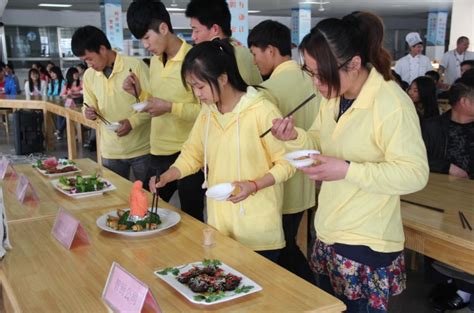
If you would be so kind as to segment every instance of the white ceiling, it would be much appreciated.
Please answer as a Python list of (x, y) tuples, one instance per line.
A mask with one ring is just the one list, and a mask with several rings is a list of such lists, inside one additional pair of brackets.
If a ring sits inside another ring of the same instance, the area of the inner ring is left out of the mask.
[[(440, 10), (451, 11), (452, 0), (322, 0), (331, 3), (322, 5), (325, 10), (321, 12), (318, 4), (312, 4), (312, 17), (333, 17), (342, 16), (353, 11), (371, 11), (382, 16), (426, 16), (427, 12)], [(99, 11), (100, 0), (9, 0), (6, 9), (40, 9), (37, 5), (41, 2), (52, 3), (64, 3), (73, 5), (67, 10), (92, 11)], [(298, 7), (300, 1), (296, 0), (249, 0), (249, 9), (262, 11), (256, 15), (283, 16), (291, 16), (291, 8)], [(168, 7), (173, 2), (181, 8), (185, 8), (189, 0), (162, 0)], [(125, 11), (132, 0), (122, 0), (123, 10)], [(312, 1), (317, 2), (320, 0), (313, 0)]]

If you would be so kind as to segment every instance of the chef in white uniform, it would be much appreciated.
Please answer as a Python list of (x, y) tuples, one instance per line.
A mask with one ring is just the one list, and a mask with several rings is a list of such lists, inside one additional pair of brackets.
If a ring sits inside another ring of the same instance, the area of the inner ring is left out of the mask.
[(409, 47), (409, 54), (408, 54), (397, 61), (396, 65), (394, 70), (401, 76), (402, 80), (410, 84), (416, 78), (420, 76), (424, 76), (426, 72), (433, 69), (430, 59), (426, 56), (422, 55), (423, 49), (423, 42), (420, 36), (417, 32), (411, 32), (406, 35), (406, 41)]

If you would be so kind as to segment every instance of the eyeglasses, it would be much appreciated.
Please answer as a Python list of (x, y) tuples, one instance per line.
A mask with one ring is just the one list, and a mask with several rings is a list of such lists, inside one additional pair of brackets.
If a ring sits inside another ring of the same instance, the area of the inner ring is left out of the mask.
[[(306, 73), (312, 78), (315, 78), (322, 82), (321, 77), (318, 73), (313, 72), (312, 70), (308, 68), (306, 64), (304, 64), (301, 66), (301, 70)], [(339, 70), (345, 66), (351, 61), (353, 57), (350, 57), (344, 62), (338, 66), (338, 70)]]

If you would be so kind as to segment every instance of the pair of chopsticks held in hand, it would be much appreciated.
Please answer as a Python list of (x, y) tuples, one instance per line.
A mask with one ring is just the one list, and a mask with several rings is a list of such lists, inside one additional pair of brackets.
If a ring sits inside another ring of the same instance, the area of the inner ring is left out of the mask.
[[(103, 123), (107, 125), (111, 125), (111, 122), (109, 121), (99, 113), (95, 110), (95, 112), (97, 116)], [(135, 96), (137, 103), (140, 102), (140, 101), (136, 87), (135, 83), (133, 83), (133, 87)], [(92, 108), (88, 104), (84, 102), (84, 105), (89, 108)], [(132, 73), (133, 73), (132, 69), (130, 67), (129, 72)]]
[[(150, 214), (150, 218), (153, 214), (157, 215), (158, 213), (158, 204), (159, 196), (158, 189), (156, 189), (156, 190), (153, 194), (152, 203), (151, 208), (149, 212)], [(159, 181), (159, 174), (157, 171), (156, 176), (157, 178), (156, 183), (160, 182)], [(151, 222), (147, 224), (151, 227)]]
[[(316, 94), (312, 93), (314, 94), (311, 95), (300, 104), (291, 111), (286, 115), (283, 117), (285, 118), (289, 117), (309, 102), (315, 97), (316, 97)], [(270, 128), (265, 131), (265, 132), (260, 135), (260, 138), (262, 138), (268, 134), (271, 130), (273, 128)]]

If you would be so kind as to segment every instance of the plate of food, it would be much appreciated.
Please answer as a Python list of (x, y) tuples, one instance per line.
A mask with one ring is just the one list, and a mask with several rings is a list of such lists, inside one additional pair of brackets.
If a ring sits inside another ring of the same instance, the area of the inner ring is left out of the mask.
[(154, 274), (174, 288), (188, 300), (193, 303), (206, 305), (210, 305), (228, 301), (261, 291), (262, 287), (249, 278), (227, 265), (218, 260), (210, 260), (206, 259), (201, 262), (196, 262), (175, 267), (170, 267), (155, 271)]
[(115, 211), (111, 211), (99, 217), (96, 221), (96, 225), (103, 230), (109, 232), (132, 237), (148, 236), (172, 227), (178, 223), (181, 219), (180, 215), (176, 212), (158, 207), (157, 214), (153, 213), (149, 210), (147, 215), (142, 219), (138, 219), (134, 216), (130, 216), (130, 209), (119, 209)]
[(70, 197), (77, 198), (81, 198), (94, 196), (101, 195), (106, 192), (111, 191), (116, 189), (116, 187), (108, 181), (95, 175), (83, 176), (60, 177), (59, 179), (53, 180), (51, 182), (55, 189), (66, 195)]
[(54, 157), (43, 160), (39, 160), (32, 165), (35, 169), (43, 175), (50, 178), (62, 176), (76, 173), (80, 172), (80, 170), (73, 161), (66, 159), (57, 159)]

